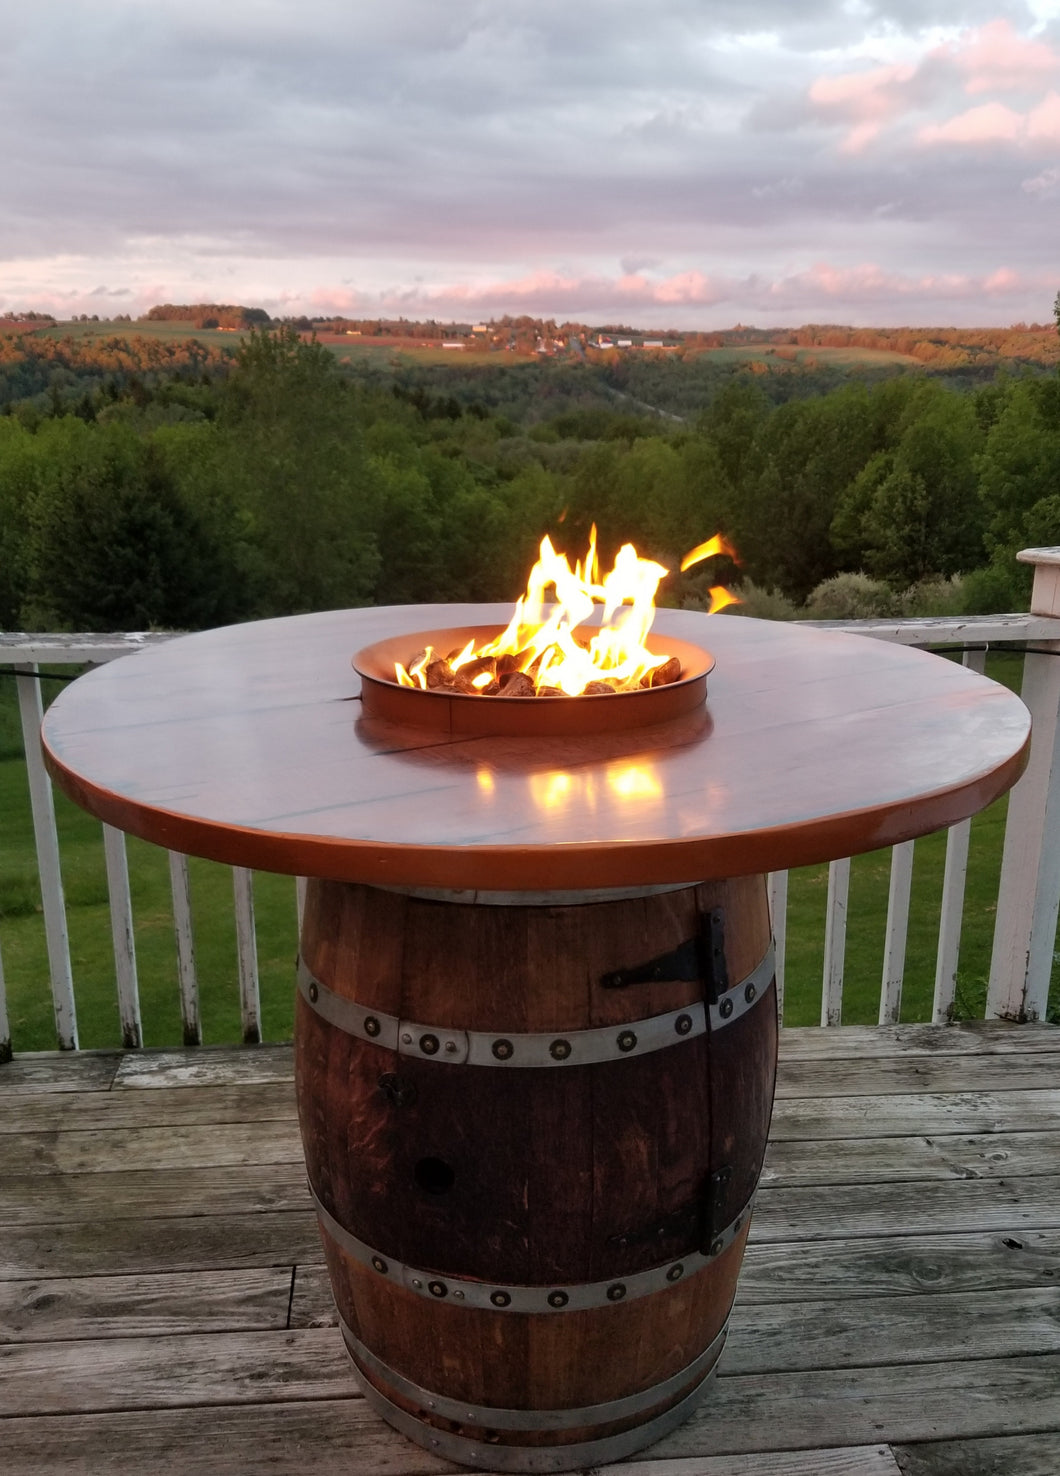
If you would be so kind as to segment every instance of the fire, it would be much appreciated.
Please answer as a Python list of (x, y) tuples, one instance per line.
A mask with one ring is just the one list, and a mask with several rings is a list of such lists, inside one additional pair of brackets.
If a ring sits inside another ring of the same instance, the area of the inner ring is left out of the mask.
[[(678, 679), (680, 672), (675, 660), (651, 651), (644, 645), (655, 616), (655, 595), (668, 570), (657, 562), (639, 557), (632, 543), (622, 546), (609, 573), (601, 576), (597, 555), (597, 529), (593, 526), (586, 556), (571, 568), (566, 555), (557, 552), (547, 536), (541, 541), (540, 556), (530, 572), (526, 593), (518, 600), (508, 627), (496, 640), (476, 646), (472, 640), (457, 654), (436, 653), (430, 646), (407, 666), (395, 663), (398, 684), (425, 689), (440, 686), (493, 694), (512, 685), (508, 695), (593, 695), (629, 691)], [(720, 534), (691, 550), (680, 563), (682, 572), (703, 560), (723, 554), (736, 557)], [(736, 597), (719, 585), (711, 589), (710, 614), (734, 602)], [(599, 626), (580, 630), (599, 604), (603, 607)], [(545, 604), (548, 590), (554, 590), (554, 600)]]

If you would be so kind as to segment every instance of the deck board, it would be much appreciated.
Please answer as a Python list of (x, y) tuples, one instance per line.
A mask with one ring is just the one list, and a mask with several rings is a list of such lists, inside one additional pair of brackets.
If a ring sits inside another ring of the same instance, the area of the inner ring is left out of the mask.
[[(648, 1452), (610, 1468), (619, 1476), (1056, 1476), (1060, 1461), (1060, 1028), (977, 1025), (783, 1031), (776, 1114), (728, 1346), (713, 1395), (689, 1421)], [(356, 1391), (340, 1342), (298, 1148), (289, 1047), (217, 1050), (33, 1055), (0, 1068), (0, 1441), (11, 1476), (85, 1476), (118, 1463), (125, 1474), (268, 1476), (429, 1476), (458, 1470), (383, 1425)]]

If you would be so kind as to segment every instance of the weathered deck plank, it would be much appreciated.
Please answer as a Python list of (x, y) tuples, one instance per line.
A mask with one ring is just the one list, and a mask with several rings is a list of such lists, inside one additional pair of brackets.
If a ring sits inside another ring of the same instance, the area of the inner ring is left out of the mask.
[(905, 1137), (911, 1134), (926, 1134), (1014, 1132), (1053, 1128), (1060, 1119), (1060, 1089), (1047, 1088), (996, 1092), (913, 1093), (897, 1096), (877, 1095), (791, 1098), (776, 1103), (770, 1134), (772, 1142), (807, 1140), (815, 1142), (843, 1138)]
[(740, 1303), (767, 1303), (830, 1298), (918, 1295), (927, 1292), (972, 1292), (1030, 1287), (1060, 1286), (1060, 1230), (1027, 1231), (1015, 1236), (998, 1233), (939, 1234), (790, 1243), (750, 1241), (739, 1283)]
[(1060, 1470), (1060, 1432), (1048, 1431), (1015, 1437), (993, 1437), (898, 1447), (895, 1453), (902, 1476), (1055, 1476)]
[[(7, 1451), (19, 1476), (96, 1476), (112, 1462), (120, 1464), (122, 1476), (157, 1476), (160, 1470), (187, 1476), (255, 1476), (302, 1476), (309, 1470), (316, 1476), (456, 1476), (464, 1469), (405, 1442), (396, 1450), (393, 1438), (360, 1400), (210, 1408), (207, 1424), (202, 1413), (190, 1410), (126, 1413), (10, 1420), (3, 1425)], [(898, 1464), (885, 1446), (874, 1444), (825, 1450), (767, 1452), (711, 1457), (636, 1460), (602, 1468), (610, 1476), (900, 1476)]]
[(54, 1224), (89, 1221), (94, 1218), (141, 1220), (166, 1216), (236, 1214), (255, 1214), (263, 1211), (304, 1209), (308, 1203), (304, 1164), (288, 1160), (223, 1166), (152, 1169), (129, 1168), (125, 1172), (5, 1175), (0, 1207), (0, 1224)]
[(188, 1216), (177, 1218), (88, 1219), (54, 1226), (43, 1224), (0, 1228), (0, 1279), (15, 1280), (107, 1274), (144, 1275), (264, 1267), (324, 1260), (315, 1216), (310, 1209), (296, 1211)]
[(55, 1052), (21, 1054), (0, 1067), (0, 1090), (6, 1099), (22, 1095), (38, 1095), (74, 1092), (104, 1092), (110, 1089), (123, 1056), (118, 1052)]
[(761, 1182), (768, 1187), (851, 1184), (889, 1184), (946, 1179), (995, 1179), (1055, 1174), (1060, 1164), (1060, 1131), (970, 1134), (831, 1140), (823, 1152), (821, 1142), (785, 1141), (771, 1143), (767, 1152)]
[[(611, 1468), (619, 1476), (1057, 1476), (1060, 1457), (1060, 1030), (989, 1023), (972, 1027), (896, 1027), (784, 1032), (774, 1127), (720, 1379), (699, 1413), (650, 1451)], [(458, 1470), (389, 1430), (358, 1395), (342, 1350), (298, 1147), (289, 1047), (189, 1052), (43, 1054), (0, 1068), (0, 1450), (12, 1476), (89, 1476), (118, 1463), (126, 1476), (213, 1476), (219, 1468), (234, 1476), (430, 1476)]]
[(1045, 1023), (1019, 1025), (997, 1020), (978, 1020), (949, 1025), (846, 1025), (823, 1031), (816, 1027), (789, 1027), (784, 1030), (784, 1055), (787, 1062), (840, 1058), (845, 1060), (880, 1059), (889, 1056), (949, 1055), (1054, 1052), (1058, 1050), (1056, 1027)]
[(207, 1406), (211, 1404), (356, 1397), (357, 1387), (338, 1332), (331, 1328), (176, 1335), (0, 1344), (0, 1416)]
[(821, 1097), (872, 1094), (999, 1092), (1050, 1085), (1060, 1080), (1060, 1051), (1035, 1053), (973, 1054), (902, 1056), (848, 1060), (833, 1057), (782, 1062), (777, 1078), (777, 1100), (813, 1096)]
[(973, 1367), (961, 1360), (925, 1365), (844, 1368), (719, 1378), (717, 1399), (705, 1402), (691, 1420), (652, 1448), (659, 1458), (869, 1444), (882, 1438), (889, 1444), (1020, 1434), (1060, 1428), (1060, 1354), (977, 1361)]
[(1032, 1228), (1060, 1227), (1060, 1174), (1036, 1177), (907, 1183), (891, 1185), (844, 1184), (841, 1197), (822, 1193), (820, 1187), (764, 1189), (758, 1196), (754, 1213), (755, 1233), (759, 1240), (788, 1241), (825, 1238), (836, 1232), (841, 1217), (843, 1236), (903, 1235), (991, 1230), (1013, 1233)]
[(228, 1123), (220, 1133), (217, 1125), (200, 1124), (157, 1127), (87, 1129), (60, 1129), (40, 1133), (28, 1132), (0, 1137), (0, 1177), (61, 1174), (116, 1173), (135, 1164), (139, 1171), (180, 1170), (184, 1168), (226, 1168), (239, 1165), (300, 1162), (304, 1161), (296, 1123), (291, 1119), (260, 1124), (249, 1122)]
[(287, 1328), (294, 1268), (279, 1267), (266, 1269), (192, 1272), (0, 1281), (0, 1342), (45, 1342), (116, 1337), (164, 1337), (186, 1333), (198, 1336), (223, 1332)]
[(0, 1072), (0, 1099), (5, 1103), (0, 1118), (0, 1138), (6, 1134), (67, 1130), (92, 1131), (105, 1129), (218, 1125), (292, 1120), (295, 1113), (294, 1083), (278, 1082), (198, 1088), (156, 1088), (148, 1092), (128, 1090), (77, 1091), (60, 1094), (7, 1099), (3, 1091), (4, 1077)]

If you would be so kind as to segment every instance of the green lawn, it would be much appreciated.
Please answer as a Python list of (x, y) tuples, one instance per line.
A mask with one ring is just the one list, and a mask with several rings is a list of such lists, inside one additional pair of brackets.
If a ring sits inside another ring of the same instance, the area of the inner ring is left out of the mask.
[[(15, 1050), (48, 1049), (55, 1045), (46, 950), (27, 786), (13, 680), (0, 676), (0, 943)], [(81, 1046), (87, 1048), (120, 1044), (101, 825), (56, 791), (56, 808)], [(160, 848), (130, 838), (128, 851), (145, 1045), (178, 1045), (182, 1037), (167, 856)], [(208, 1044), (241, 1040), (231, 870), (196, 858), (191, 863), (192, 906), (204, 1036)], [(255, 891), (263, 1030), (268, 1040), (290, 1037), (293, 1014), (292, 980), (298, 940), (293, 879), (257, 873)], [(59, 686), (45, 683), (46, 703)]]
[[(0, 683), (0, 943), (15, 1049), (51, 1049), (54, 1039), (43, 924), (14, 682), (4, 675)], [(120, 1040), (100, 825), (57, 793), (56, 802), (81, 1044), (85, 1048), (118, 1045)], [(179, 1045), (181, 1030), (168, 868), (164, 851), (130, 839), (129, 855), (145, 1045)], [(192, 903), (204, 1033), (207, 1043), (237, 1042), (241, 1038), (230, 869), (207, 862), (192, 860)], [(1003, 799), (973, 821), (957, 1005), (965, 1015), (982, 1015), (989, 964), (1006, 804)], [(889, 879), (889, 852), (854, 858), (851, 878), (844, 1013), (846, 1023), (874, 1023), (877, 1017)], [(287, 1039), (292, 1031), (294, 962), (297, 948), (294, 885), (292, 879), (257, 873), (255, 893), (264, 1038)], [(791, 1025), (819, 1022), (827, 880), (826, 865), (794, 871), (790, 877), (785, 1020)], [(917, 842), (902, 1019), (930, 1019), (945, 843), (940, 833)], [(1020, 658), (991, 657), (991, 675), (1018, 687)], [(59, 686), (45, 681), (45, 702)]]

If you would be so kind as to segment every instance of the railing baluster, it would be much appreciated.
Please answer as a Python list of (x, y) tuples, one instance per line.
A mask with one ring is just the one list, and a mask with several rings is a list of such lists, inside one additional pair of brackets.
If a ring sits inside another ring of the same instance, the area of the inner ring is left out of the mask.
[[(947, 837), (932, 1018), (933, 1023), (943, 1023), (949, 1020), (954, 1002), (963, 919), (971, 824), (970, 818), (950, 828)], [(985, 673), (986, 647), (965, 652), (962, 659), (965, 666), (981, 674)]]
[(261, 1043), (260, 1002), (256, 935), (254, 922), (253, 879), (251, 870), (234, 866), (233, 877), (242, 1031), (244, 1044), (256, 1044)]
[(143, 1043), (128, 866), (124, 833), (104, 823), (103, 828), (105, 865), (106, 870), (120, 1022), (124, 1048), (141, 1048)]
[(12, 1038), (7, 1007), (5, 979), (3, 966), (2, 951), (0, 951), (0, 1065), (12, 1059)]
[(850, 858), (832, 861), (829, 867), (829, 875), (821, 1014), (821, 1026), (833, 1026), (841, 1024), (850, 869)]
[(63, 891), (53, 795), (50, 780), (44, 765), (40, 737), (43, 708), (37, 664), (15, 665), (21, 722), (28, 775), (33, 823), (40, 880), (57, 1042), (60, 1049), (78, 1049), (78, 1036), (67, 923)]
[[(1032, 715), (1031, 755), (1026, 771), (1010, 793), (986, 1012), (988, 1017), (1018, 1020), (1038, 1020), (1046, 1014), (1060, 899), (1060, 641), (1044, 642), (1044, 654), (1027, 653), (1021, 695)], [(1040, 549), (1021, 552), (1020, 560), (1037, 564), (1031, 601), (1032, 613), (1055, 615), (1060, 607), (1060, 550)]]
[(178, 967), (183, 1039), (184, 1046), (202, 1045), (202, 1030), (192, 924), (188, 859), (185, 855), (170, 851), (168, 855)]
[(914, 841), (908, 841), (893, 846), (892, 853), (884, 957), (878, 1023), (883, 1024), (897, 1024), (900, 1018), (907, 942), (914, 849)]
[(775, 953), (775, 970), (778, 1020), (783, 1024), (786, 944), (787, 926), (788, 871), (770, 873), (768, 881), (768, 898)]
[(303, 877), (296, 877), (295, 882), (297, 923), (299, 941), (301, 937), (305, 906), (307, 887), (307, 879)]

